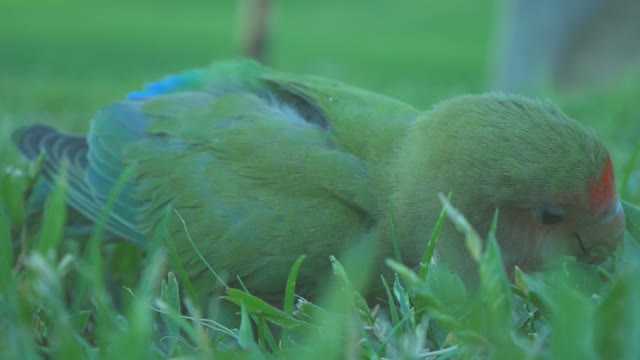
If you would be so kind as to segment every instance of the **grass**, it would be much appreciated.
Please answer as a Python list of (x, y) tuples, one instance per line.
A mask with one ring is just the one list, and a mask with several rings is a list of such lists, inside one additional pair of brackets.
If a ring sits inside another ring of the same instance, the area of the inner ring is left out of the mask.
[[(6, 0), (0, 13), (0, 69), (2, 76), (0, 83), (0, 131), (8, 134), (17, 124), (37, 122), (55, 124), (69, 130), (86, 131), (90, 117), (105, 104), (121, 99), (124, 94), (160, 77), (196, 66), (203, 66), (214, 60), (236, 56), (240, 47), (241, 15), (235, 3), (189, 0), (179, 7), (168, 1), (142, 1), (133, 3), (117, 0), (109, 6), (100, 7), (76, 0), (66, 0), (64, 6), (49, 0)], [(347, 5), (337, 0), (330, 0), (314, 5), (277, 2), (269, 60), (272, 65), (283, 70), (327, 76), (385, 93), (426, 108), (436, 100), (464, 92), (476, 92), (483, 89), (488, 62), (486, 51), (490, 40), (491, 9), (489, 0), (476, 1), (474, 6), (459, 6), (465, 2), (458, 0), (441, 4), (435, 1), (410, 0), (404, 7), (391, 6), (384, 1), (354, 1)], [(4, 140), (0, 145), (0, 162), (16, 159), (15, 151)], [(466, 25), (460, 30), (453, 18)]]
[[(0, 282), (0, 342), (4, 358), (195, 358), (320, 358), (503, 358), (507, 359), (594, 358), (639, 358), (640, 349), (635, 340), (640, 336), (640, 246), (630, 235), (606, 270), (567, 260), (548, 272), (532, 275), (517, 272), (514, 284), (508, 283), (492, 232), (485, 244), (445, 199), (442, 220), (460, 223), (481, 275), (477, 289), (467, 289), (455, 275), (440, 267), (422, 266), (417, 273), (396, 261), (387, 261), (396, 274), (394, 282), (384, 281), (387, 298), (379, 307), (370, 308), (359, 293), (361, 278), (348, 269), (369, 269), (366, 254), (332, 260), (333, 282), (311, 303), (295, 296), (297, 269), (305, 260), (301, 257), (292, 267), (282, 308), (273, 307), (244, 289), (229, 289), (223, 302), (240, 315), (235, 325), (229, 326), (202, 312), (205, 304), (193, 295), (192, 286), (176, 264), (163, 234), (155, 235), (147, 254), (128, 244), (105, 241), (101, 226), (68, 228), (79, 216), (64, 205), (66, 182), (57, 182), (44, 208), (31, 211), (27, 202), (36, 183), (38, 168), (20, 161), (7, 136), (16, 126), (39, 121), (75, 131), (86, 131), (90, 118), (100, 107), (160, 76), (235, 55), (240, 42), (241, 14), (234, 3), (189, 0), (178, 7), (170, 1), (114, 2), (101, 7), (81, 1), (7, 0), (0, 11), (0, 133), (5, 134), (0, 143), (0, 217)], [(462, 93), (489, 90), (492, 29), (497, 12), (492, 1), (408, 1), (401, 7), (381, 0), (344, 2), (329, 0), (315, 3), (277, 2), (269, 62), (280, 69), (328, 76), (394, 96), (425, 109), (436, 100)], [(572, 94), (548, 92), (568, 114), (595, 128), (609, 146), (618, 176), (617, 183), (624, 198), (637, 204), (640, 200), (639, 119), (640, 75), (633, 74), (604, 88), (583, 90)], [(434, 248), (428, 247), (423, 258), (428, 265)], [(640, 238), (640, 224), (631, 230)], [(42, 222), (42, 231), (31, 225)], [(430, 241), (437, 240), (437, 228)]]

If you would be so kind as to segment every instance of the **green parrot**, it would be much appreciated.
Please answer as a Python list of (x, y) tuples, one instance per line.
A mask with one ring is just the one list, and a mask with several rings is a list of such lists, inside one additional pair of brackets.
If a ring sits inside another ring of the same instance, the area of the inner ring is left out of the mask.
[[(50, 182), (62, 168), (66, 168), (69, 185), (68, 203), (94, 222), (99, 218), (112, 189), (125, 169), (134, 164), (134, 173), (118, 197), (105, 225), (109, 233), (143, 247), (163, 223), (197, 292), (210, 293), (217, 281), (194, 249), (194, 245), (211, 267), (233, 283), (239, 277), (251, 292), (267, 299), (281, 297), (291, 265), (299, 255), (307, 255), (297, 279), (302, 294), (312, 293), (331, 266), (328, 258), (365, 243), (374, 253), (375, 273), (385, 273), (384, 258), (395, 257), (393, 238), (397, 238), (400, 256), (408, 266), (418, 266), (442, 207), (437, 194), (452, 192), (452, 202), (481, 234), (487, 234), (496, 209), (500, 213), (497, 237), (508, 273), (517, 265), (526, 270), (538, 270), (554, 255), (572, 255), (585, 262), (600, 262), (615, 249), (625, 230), (624, 212), (615, 184), (611, 160), (604, 145), (593, 132), (585, 129), (550, 103), (512, 95), (494, 94), (460, 96), (443, 102), (424, 112), (397, 100), (326, 79), (282, 73), (248, 60), (233, 60), (169, 77), (104, 108), (93, 119), (87, 136), (67, 135), (47, 126), (37, 125), (18, 129), (12, 137), (23, 154), (31, 160), (45, 152), (44, 175)], [(465, 278), (476, 270), (461, 236), (449, 222), (441, 230), (436, 259), (449, 264)], [(172, 210), (168, 222), (164, 222), (168, 207)]]

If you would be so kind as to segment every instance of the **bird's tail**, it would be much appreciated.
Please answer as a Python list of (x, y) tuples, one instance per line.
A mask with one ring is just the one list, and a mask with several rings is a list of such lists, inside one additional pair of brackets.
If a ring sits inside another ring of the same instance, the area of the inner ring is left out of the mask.
[(12, 135), (12, 139), (20, 151), (28, 160), (36, 160), (42, 153), (46, 154), (42, 169), (42, 173), (48, 181), (53, 181), (64, 163), (69, 172), (82, 173), (86, 170), (88, 163), (87, 157), (88, 149), (87, 141), (84, 137), (65, 134), (59, 132), (55, 129), (44, 125), (33, 125), (31, 126), (18, 128)]
[[(29, 160), (34, 160), (44, 154), (41, 172), (44, 182), (38, 184), (39, 199), (44, 199), (52, 184), (62, 171), (66, 172), (67, 190), (67, 201), (72, 208), (94, 223), (99, 219), (104, 209), (105, 201), (96, 193), (87, 180), (87, 173), (90, 166), (89, 159), (89, 146), (85, 137), (62, 133), (51, 127), (43, 125), (34, 125), (17, 129), (12, 135), (12, 139), (22, 154)], [(145, 241), (143, 235), (133, 226), (122, 218), (116, 211), (112, 211), (106, 220), (105, 228), (116, 237), (125, 239), (137, 245), (143, 245)], [(41, 207), (44, 201), (39, 201)]]

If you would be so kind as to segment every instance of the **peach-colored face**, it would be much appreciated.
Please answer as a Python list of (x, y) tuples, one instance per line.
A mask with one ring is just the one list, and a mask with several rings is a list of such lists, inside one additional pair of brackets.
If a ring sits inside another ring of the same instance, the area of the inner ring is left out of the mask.
[(542, 255), (546, 257), (558, 254), (575, 256), (578, 260), (588, 263), (599, 263), (612, 253), (623, 238), (625, 225), (624, 213), (620, 202), (616, 200), (615, 204), (596, 215), (578, 217), (569, 215), (565, 221), (554, 226), (547, 226), (538, 233), (538, 241), (541, 245)]
[[(607, 158), (607, 162), (599, 179), (590, 184), (588, 197), (569, 201), (565, 198), (561, 205), (557, 204), (537, 208), (516, 210), (510, 220), (512, 234), (502, 234), (517, 240), (521, 249), (510, 249), (509, 253), (515, 255), (511, 258), (504, 258), (508, 268), (517, 265), (526, 270), (535, 270), (544, 267), (545, 261), (559, 255), (575, 256), (579, 260), (586, 263), (600, 263), (614, 251), (624, 236), (625, 224), (624, 212), (616, 190), (611, 162)], [(505, 246), (514, 247), (515, 242)]]

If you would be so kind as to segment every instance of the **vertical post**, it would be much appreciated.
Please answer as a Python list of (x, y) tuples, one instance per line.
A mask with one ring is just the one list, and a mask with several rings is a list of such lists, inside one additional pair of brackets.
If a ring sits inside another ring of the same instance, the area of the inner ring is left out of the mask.
[(268, 48), (268, 34), (270, 11), (275, 0), (251, 0), (251, 4), (249, 5), (249, 9), (247, 29), (243, 52), (245, 56), (255, 59), (261, 62), (265, 61)]

